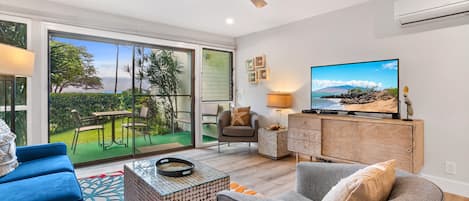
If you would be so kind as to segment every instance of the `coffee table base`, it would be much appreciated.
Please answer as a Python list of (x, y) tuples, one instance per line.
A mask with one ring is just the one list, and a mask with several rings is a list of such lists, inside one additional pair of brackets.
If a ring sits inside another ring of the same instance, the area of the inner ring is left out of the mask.
[(140, 178), (132, 171), (128, 171), (124, 166), (124, 200), (129, 201), (196, 201), (216, 201), (216, 193), (224, 190), (228, 190), (230, 181), (229, 177), (222, 178), (214, 181), (196, 186), (173, 193), (166, 195), (161, 195), (156, 192), (151, 186)]

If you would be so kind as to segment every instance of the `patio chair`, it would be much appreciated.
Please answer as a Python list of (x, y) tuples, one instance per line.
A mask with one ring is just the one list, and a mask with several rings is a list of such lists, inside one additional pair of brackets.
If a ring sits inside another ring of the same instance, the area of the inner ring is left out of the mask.
[[(124, 136), (124, 129), (126, 129), (126, 142), (125, 146), (127, 147), (129, 142), (129, 128), (133, 128), (137, 129), (137, 128), (141, 129), (141, 130), (144, 135), (145, 142), (147, 134), (151, 145), (152, 144), (151, 137), (151, 136), (148, 131), (149, 124), (148, 123), (149, 117), (148, 119), (149, 108), (145, 106), (142, 106), (139, 113), (135, 115), (132, 117), (128, 117), (127, 119), (127, 123), (122, 123), (122, 140)], [(134, 118), (133, 120), (131, 119)]]
[(71, 111), (73, 120), (74, 120), (75, 126), (74, 136), (73, 138), (72, 145), (71, 149), (73, 150), (73, 154), (75, 154), (79, 136), (81, 132), (96, 130), (98, 135), (98, 146), (102, 146), (103, 150), (105, 150), (104, 143), (104, 126), (98, 124), (98, 121), (96, 117), (81, 117), (78, 111), (74, 109), (74, 110)]
[[(216, 125), (217, 123), (218, 116), (219, 110), (219, 104), (215, 103), (203, 103), (201, 108), (202, 118), (202, 125), (209, 125), (211, 124)], [(204, 118), (206, 117), (213, 117), (211, 118)]]

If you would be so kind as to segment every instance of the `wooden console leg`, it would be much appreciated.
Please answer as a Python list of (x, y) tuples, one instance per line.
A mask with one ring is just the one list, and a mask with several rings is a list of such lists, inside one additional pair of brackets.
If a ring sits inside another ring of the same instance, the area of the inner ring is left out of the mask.
[(310, 162), (314, 161), (313, 160), (313, 157), (311, 155), (310, 157)]
[(299, 154), (300, 153), (296, 152), (296, 163), (299, 163)]

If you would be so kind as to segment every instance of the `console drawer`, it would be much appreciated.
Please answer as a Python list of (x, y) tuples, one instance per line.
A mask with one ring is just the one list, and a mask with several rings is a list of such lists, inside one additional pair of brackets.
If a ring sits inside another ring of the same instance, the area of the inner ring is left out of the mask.
[(311, 118), (292, 117), (290, 117), (289, 120), (289, 128), (298, 128), (312, 130), (321, 130), (321, 119)]

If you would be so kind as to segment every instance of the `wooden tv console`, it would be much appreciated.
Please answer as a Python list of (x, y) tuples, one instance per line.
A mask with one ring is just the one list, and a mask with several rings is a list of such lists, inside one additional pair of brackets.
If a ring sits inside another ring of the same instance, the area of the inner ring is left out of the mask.
[(397, 119), (378, 119), (338, 115), (329, 115), (307, 114), (298, 113), (300, 114), (290, 114), (288, 118), (288, 147), (289, 151), (336, 162), (342, 162), (371, 164), (384, 161), (391, 159), (397, 159), (397, 168), (416, 173), (420, 171), (424, 162), (424, 123), (422, 120), (404, 121)]

